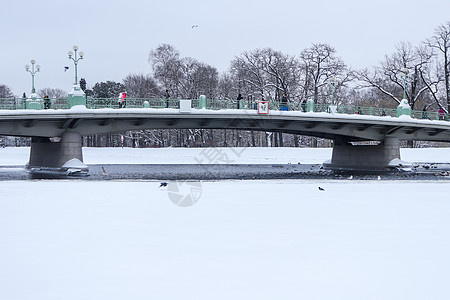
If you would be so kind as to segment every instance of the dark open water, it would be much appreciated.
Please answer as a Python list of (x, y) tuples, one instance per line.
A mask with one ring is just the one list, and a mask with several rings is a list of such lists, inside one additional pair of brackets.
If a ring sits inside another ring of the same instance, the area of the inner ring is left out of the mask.
[(243, 180), (264, 179), (322, 179), (343, 180), (347, 179), (366, 180), (450, 180), (450, 164), (416, 164), (413, 168), (398, 169), (387, 171), (373, 171), (369, 172), (328, 170), (317, 164), (267, 164), (205, 165), (180, 164), (172, 165), (161, 164), (131, 165), (119, 165), (115, 164), (105, 165), (89, 165), (89, 176), (77, 177), (44, 172), (31, 173), (22, 166), (0, 166), (0, 181), (17, 180), (56, 179), (65, 179), (69, 178), (87, 180), (214, 180), (237, 179)]

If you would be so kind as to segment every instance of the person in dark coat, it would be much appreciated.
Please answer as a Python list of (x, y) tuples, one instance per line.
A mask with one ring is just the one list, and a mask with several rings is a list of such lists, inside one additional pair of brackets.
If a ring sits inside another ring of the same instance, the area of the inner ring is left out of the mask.
[(44, 98), (44, 109), (50, 109), (51, 107), (51, 102), (48, 96), (49, 95), (45, 95)]
[(243, 98), (240, 92), (237, 97), (237, 109), (240, 109), (240, 103)]
[(284, 93), (281, 99), (281, 110), (284, 111), (288, 111), (288, 101), (286, 93)]
[(165, 94), (166, 108), (169, 108), (169, 100), (170, 96), (169, 91), (170, 90), (166, 89)]
[(427, 105), (424, 105), (422, 112), (422, 119), (428, 119), (427, 112)]

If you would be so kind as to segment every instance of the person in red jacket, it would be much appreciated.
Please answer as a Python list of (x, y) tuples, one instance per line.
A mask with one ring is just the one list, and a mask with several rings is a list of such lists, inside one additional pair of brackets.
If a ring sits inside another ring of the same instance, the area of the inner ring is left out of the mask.
[(444, 120), (445, 113), (443, 109), (442, 108), (442, 107), (438, 110), (439, 120)]
[(126, 106), (126, 92), (123, 92), (119, 94), (119, 100), (118, 98), (119, 108), (125, 108)]

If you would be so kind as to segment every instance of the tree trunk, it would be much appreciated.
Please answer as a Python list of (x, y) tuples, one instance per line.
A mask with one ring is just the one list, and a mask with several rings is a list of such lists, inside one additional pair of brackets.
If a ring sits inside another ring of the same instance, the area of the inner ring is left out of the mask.
[(272, 133), (270, 132), (265, 132), (266, 136), (266, 141), (267, 147), (272, 147)]
[(227, 147), (228, 146), (227, 141), (227, 131), (225, 128), (224, 133), (224, 147)]
[(448, 45), (445, 45), (444, 50), (445, 48), (444, 55), (444, 74), (445, 78), (446, 94), (447, 106), (447, 110), (450, 114), (450, 70), (450, 63), (448, 60), (448, 49), (446, 46)]

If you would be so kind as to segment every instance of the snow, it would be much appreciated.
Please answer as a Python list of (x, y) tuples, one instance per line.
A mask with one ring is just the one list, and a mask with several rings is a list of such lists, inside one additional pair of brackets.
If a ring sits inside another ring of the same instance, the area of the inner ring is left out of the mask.
[(75, 168), (84, 169), (88, 167), (87, 165), (82, 162), (78, 159), (76, 158), (72, 158), (74, 159), (71, 159), (65, 163), (63, 164), (62, 168)]
[[(438, 181), (296, 180), (195, 182), (201, 191), (198, 201), (190, 208), (173, 205), (170, 191), (178, 190), (180, 195), (192, 193), (190, 182), (169, 182), (168, 188), (160, 188), (160, 182), (145, 181), (24, 180), (20, 181), (0, 181), (0, 299), (29, 300), (83, 299), (94, 300), (127, 299), (227, 299), (343, 299), (347, 300), (374, 299), (449, 299), (450, 261), (450, 199), (448, 195), (449, 182)], [(83, 148), (85, 163), (191, 163), (206, 149), (165, 148), (156, 149)], [(329, 159), (332, 149), (264, 148), (233, 148), (236, 163), (292, 163), (297, 162), (312, 163)], [(409, 161), (450, 161), (450, 148), (434, 149), (402, 149), (402, 159)], [(29, 148), (0, 148), (0, 165), (21, 165), (28, 160)]]
[(79, 85), (73, 85), (71, 92), (69, 94), (73, 96), (80, 96), (85, 97), (85, 93), (84, 92)]
[(87, 106), (81, 105), (75, 105), (70, 108), (70, 111), (71, 113), (76, 112), (85, 113), (89, 111), (86, 107)]
[(410, 166), (408, 167), (412, 166), (411, 162), (406, 162), (400, 159), (396, 158), (392, 160), (391, 160), (388, 165), (391, 166)]
[(403, 109), (411, 109), (411, 106), (409, 104), (407, 99), (402, 99), (399, 105), (397, 106), (400, 107)]
[(46, 299), (330, 299), (449, 299), (448, 282), (450, 275), (450, 220), (450, 202), (448, 198), (438, 196), (448, 194), (448, 183), (425, 182), (351, 181), (343, 182), (323, 181), (278, 180), (274, 181), (239, 181), (201, 182), (202, 196), (196, 205), (183, 209), (172, 204), (165, 190), (159, 188), (159, 182), (20, 181), (0, 183), (2, 193), (0, 204), (0, 299)]

